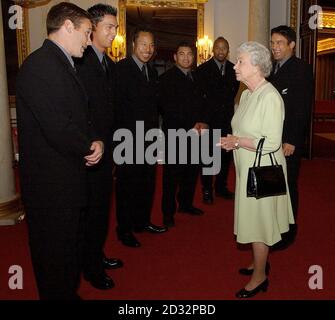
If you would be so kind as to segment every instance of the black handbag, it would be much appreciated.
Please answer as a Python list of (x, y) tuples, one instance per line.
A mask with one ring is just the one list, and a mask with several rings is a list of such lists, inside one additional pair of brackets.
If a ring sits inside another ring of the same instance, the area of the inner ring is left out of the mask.
[(271, 161), (271, 165), (267, 166), (260, 166), (261, 159), (262, 155), (262, 151), (265, 138), (262, 138), (259, 142), (257, 146), (255, 159), (253, 167), (249, 168), (248, 174), (247, 185), (247, 197), (254, 197), (258, 199), (271, 196), (275, 196), (282, 195), (286, 194), (286, 185), (285, 178), (283, 170), (282, 165), (278, 165), (277, 161), (273, 153), (269, 153)]

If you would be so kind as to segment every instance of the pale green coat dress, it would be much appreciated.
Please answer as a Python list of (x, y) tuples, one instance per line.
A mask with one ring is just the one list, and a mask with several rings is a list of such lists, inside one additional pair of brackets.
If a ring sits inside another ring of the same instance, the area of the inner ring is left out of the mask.
[[(253, 164), (255, 157), (255, 151), (250, 151), (243, 148), (234, 150), (234, 159), (236, 171), (236, 179), (234, 225), (234, 232), (237, 237), (237, 242), (242, 243), (262, 242), (270, 246), (281, 240), (281, 233), (289, 231), (289, 224), (293, 224), (294, 220), (289, 193), (279, 196), (258, 199), (247, 197), (246, 192), (248, 170)], [(274, 87), (270, 83), (266, 83), (253, 92), (247, 89), (242, 94), (239, 105), (232, 120), (233, 135), (241, 137), (246, 137), (254, 139), (255, 147), (262, 137), (265, 137), (264, 149), (267, 153), (262, 158), (261, 165), (271, 164), (268, 153), (275, 150), (275, 156), (278, 163), (282, 164), (286, 178), (287, 174), (285, 157), (282, 150), (281, 144), (284, 116), (284, 104), (280, 95)]]

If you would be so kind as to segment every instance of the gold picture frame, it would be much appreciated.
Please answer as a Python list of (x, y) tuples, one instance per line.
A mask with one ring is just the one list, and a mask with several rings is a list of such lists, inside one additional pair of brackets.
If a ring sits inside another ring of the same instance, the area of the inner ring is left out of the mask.
[[(197, 9), (197, 39), (203, 38), (204, 34), (204, 4), (209, 0), (174, 0), (170, 1), (150, 0), (119, 0), (118, 6), (119, 16), (119, 33), (123, 38), (126, 44), (126, 10), (127, 6), (136, 6), (159, 7), (169, 8), (192, 9)], [(123, 57), (127, 56), (126, 55), (126, 50), (124, 50)]]
[(29, 17), (28, 8), (24, 7), (23, 10), (23, 29), (17, 29), (16, 32), (17, 44), (18, 62), (18, 66), (20, 67), (25, 59), (27, 58), (30, 53), (29, 29)]

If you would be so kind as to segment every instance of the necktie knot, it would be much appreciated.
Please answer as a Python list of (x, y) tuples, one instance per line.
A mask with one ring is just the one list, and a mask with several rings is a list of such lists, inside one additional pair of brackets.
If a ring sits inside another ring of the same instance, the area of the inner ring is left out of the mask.
[(278, 62), (277, 64), (276, 62), (275, 69), (274, 73), (276, 74), (280, 68), (280, 63)]

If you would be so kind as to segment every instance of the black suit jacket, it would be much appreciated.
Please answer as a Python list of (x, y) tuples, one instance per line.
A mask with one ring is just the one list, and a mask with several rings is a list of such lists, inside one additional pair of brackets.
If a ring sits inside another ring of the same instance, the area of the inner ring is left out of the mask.
[(196, 71), (198, 75), (202, 89), (206, 95), (207, 104), (206, 105), (209, 115), (210, 126), (213, 128), (220, 128), (227, 132), (231, 132), (231, 122), (234, 112), (234, 100), (239, 88), (240, 83), (236, 80), (236, 76), (233, 67), (234, 66), (230, 61), (226, 61), (224, 77), (222, 76), (214, 58), (213, 58), (198, 67)]
[(78, 71), (78, 75), (82, 81), (86, 89), (89, 100), (89, 114), (95, 131), (100, 138), (104, 143), (104, 153), (103, 157), (98, 164), (92, 167), (88, 168), (89, 181), (92, 185), (90, 199), (99, 205), (107, 197), (109, 201), (112, 182), (112, 167), (113, 163), (112, 154), (112, 141), (115, 122), (114, 106), (113, 101), (113, 95), (115, 91), (115, 63), (107, 56), (108, 69), (106, 74), (98, 57), (93, 48), (90, 45), (86, 50), (82, 59), (75, 59), (76, 67)]
[(159, 109), (163, 118), (163, 129), (177, 129), (182, 128), (186, 130), (189, 130), (194, 127), (195, 123), (200, 122), (207, 122), (207, 118), (204, 112), (204, 97), (200, 89), (197, 77), (195, 73), (192, 73), (192, 77), (194, 81), (190, 81), (182, 71), (177, 67), (175, 66), (159, 77)]
[(314, 84), (312, 67), (293, 55), (278, 71), (276, 74), (272, 73), (269, 78), (269, 80), (279, 92), (284, 100), (285, 108), (285, 116), (283, 132), (283, 143), (288, 143), (294, 145), (298, 149), (303, 148), (312, 108), (312, 98), (314, 94)]
[(88, 114), (88, 99), (84, 87), (75, 72), (70, 62), (59, 47), (49, 40), (45, 40), (43, 46), (28, 57), (22, 66), (17, 79), (17, 114), (19, 138), (20, 166), (20, 177), (22, 196), (25, 205), (32, 207), (49, 207), (68, 208), (84, 206), (87, 200), (87, 174), (84, 157), (91, 153), (90, 148), (92, 141), (96, 139), (92, 132)]
[(158, 128), (158, 110), (157, 105), (158, 101), (157, 92), (157, 72), (148, 64), (148, 72), (150, 81), (146, 80), (141, 71), (132, 57), (125, 58), (116, 64), (116, 75), (117, 79), (115, 100), (116, 104), (116, 118), (117, 128), (126, 128), (135, 133), (136, 121), (144, 121), (145, 125), (145, 131), (154, 128)]

